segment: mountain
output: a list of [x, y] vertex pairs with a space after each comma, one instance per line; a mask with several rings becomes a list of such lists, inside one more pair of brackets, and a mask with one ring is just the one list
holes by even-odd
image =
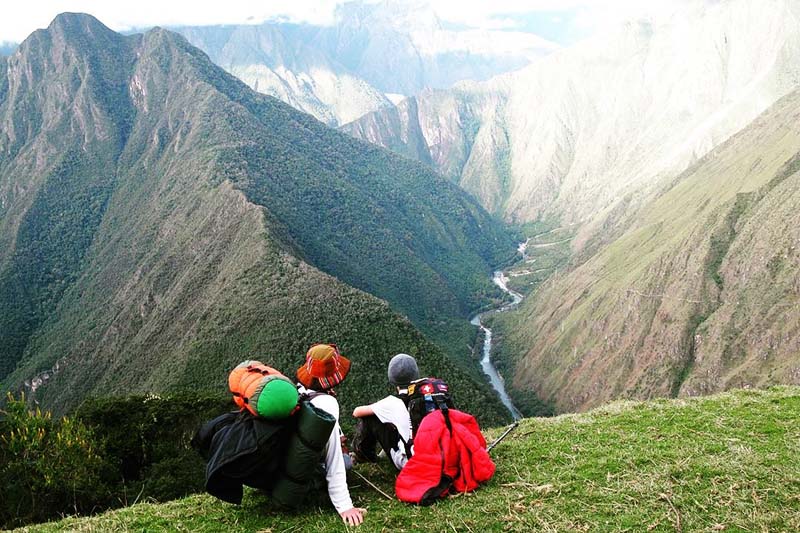
[[614, 397], [693, 396], [733, 388], [761, 387], [777, 383], [800, 385], [800, 210], [800, 89], [783, 98], [742, 131], [706, 155], [678, 177], [663, 181], [656, 197], [625, 217], [621, 234], [584, 261], [546, 281], [512, 318], [500, 319], [506, 359], [513, 359], [513, 390], [532, 390], [562, 411], [582, 410]]
[[[359, 532], [406, 531], [410, 520], [432, 520], [452, 524], [455, 531], [535, 531], [543, 529], [555, 531], [597, 530], [608, 531], [721, 531], [749, 529], [768, 531], [797, 531], [800, 525], [796, 502], [800, 469], [800, 449], [795, 445], [800, 411], [800, 389], [787, 387], [764, 391], [737, 391], [708, 398], [675, 401], [617, 402], [587, 413], [546, 419], [526, 419], [491, 452], [498, 468], [493, 479], [469, 497], [450, 498], [426, 509], [388, 500], [362, 482], [350, 488], [355, 504], [370, 509]], [[93, 517], [71, 518], [25, 528], [33, 533], [75, 531], [179, 530], [243, 532], [269, 530], [331, 531], [342, 527], [340, 518], [332, 509], [312, 507], [291, 514], [271, 508], [268, 498], [249, 490], [241, 506], [224, 505], [209, 495], [197, 495], [164, 504], [145, 502]], [[395, 475], [388, 466], [360, 464], [355, 469], [384, 491], [391, 492]], [[489, 431], [487, 441], [500, 436], [500, 428]]]
[[333, 126], [349, 122], [369, 112], [392, 104], [383, 93], [353, 73], [329, 54], [309, 42], [309, 28], [287, 24], [265, 24], [259, 25], [190, 27], [176, 28], [191, 43], [206, 52], [212, 60], [259, 92], [273, 96]]
[[[600, 213], [612, 218], [628, 204], [649, 197], [660, 177], [678, 174], [714, 147], [738, 131], [800, 83], [800, 8], [793, 0], [727, 0], [716, 2], [697, 0], [677, 9], [671, 17], [650, 17], [628, 23], [614, 33], [598, 35], [589, 40], [555, 52], [518, 71], [499, 76], [484, 83], [462, 83], [450, 90], [428, 91], [398, 110], [379, 110], [342, 129], [355, 136], [434, 163], [434, 167], [477, 196], [486, 208], [518, 223], [546, 219], [571, 223], [593, 219]], [[402, 121], [388, 119], [393, 113], [405, 116]]]
[[529, 33], [447, 27], [426, 4], [418, 2], [389, 0], [380, 2], [351, 1], [337, 6], [334, 25], [324, 26], [270, 22], [254, 25], [193, 27], [174, 28], [193, 44], [206, 52], [213, 61], [244, 81], [255, 90], [276, 97], [332, 126], [345, 124], [375, 110], [392, 106], [388, 96], [414, 94], [426, 87], [446, 88], [463, 79], [480, 80], [527, 65], [531, 60], [557, 49], [556, 45]]
[[[448, 376], [464, 390], [476, 391], [463, 401], [491, 418], [507, 416], [486, 385], [459, 368], [393, 308], [426, 330], [446, 329], [447, 322], [462, 324], [469, 311], [496, 293], [487, 276], [494, 265], [514, 255], [512, 238], [467, 195], [423, 166], [343, 135], [271, 97], [257, 94], [210, 62], [207, 56], [176, 34], [158, 28], [143, 35], [120, 36], [88, 15], [62, 14], [46, 29], [34, 32], [0, 70], [0, 374], [5, 390], [25, 385], [45, 405], [67, 411], [85, 396], [193, 388], [224, 388], [226, 371], [241, 360], [259, 357], [291, 374], [312, 342], [335, 342], [355, 361], [345, 406], [385, 393], [385, 363], [398, 350], [418, 355], [425, 370]], [[451, 352], [469, 352], [465, 344], [454, 345]]]
[[558, 45], [529, 33], [452, 27], [444, 23], [427, 3], [417, 1], [384, 0], [376, 2], [350, 1], [337, 6], [335, 24], [322, 30], [315, 38], [316, 42], [354, 72], [383, 92], [412, 95], [427, 87], [446, 88], [461, 80], [485, 80], [495, 75], [525, 66], [532, 60], [558, 49]]

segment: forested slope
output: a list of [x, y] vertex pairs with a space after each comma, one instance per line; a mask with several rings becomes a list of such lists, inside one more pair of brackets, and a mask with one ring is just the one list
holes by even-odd
[[259, 357], [291, 373], [312, 341], [337, 342], [354, 361], [352, 401], [382, 391], [385, 363], [397, 351], [417, 352], [433, 373], [452, 373], [454, 380], [478, 389], [473, 404], [493, 417], [503, 412], [486, 387], [451, 367], [446, 357], [385, 303], [359, 289], [384, 299], [422, 328], [437, 328], [442, 321], [457, 321], [493, 291], [487, 276], [492, 265], [514, 254], [511, 237], [470, 198], [425, 168], [340, 134], [275, 99], [255, 93], [216, 66], [182, 38], [163, 29], [124, 38], [87, 15], [64, 14], [25, 41], [0, 75], [0, 342], [4, 389], [27, 384], [46, 405], [67, 409], [85, 395], [222, 385], [225, 370], [244, 358]]

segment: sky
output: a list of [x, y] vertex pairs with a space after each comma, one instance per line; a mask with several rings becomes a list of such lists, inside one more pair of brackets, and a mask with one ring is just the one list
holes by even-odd
[[[6, 5], [0, 18], [0, 42], [20, 42], [37, 28], [46, 28], [57, 14], [68, 11], [90, 13], [111, 28], [118, 31], [163, 26], [261, 23], [270, 20], [280, 20], [318, 24], [331, 24], [335, 19], [335, 9], [344, 0], [198, 0], [192, 1], [138, 0], [134, 2], [120, 2], [112, 0], [29, 0], [13, 3], [11, 8]], [[619, 23], [623, 20], [638, 15], [647, 10], [663, 8], [677, 0], [391, 0], [429, 4], [443, 21], [463, 27], [531, 32], [561, 44], [568, 44]]]

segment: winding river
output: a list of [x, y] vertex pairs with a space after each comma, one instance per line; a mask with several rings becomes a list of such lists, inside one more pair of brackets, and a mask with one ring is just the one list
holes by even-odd
[[[501, 270], [494, 273], [492, 280], [497, 286], [512, 297], [513, 301], [495, 310], [486, 311], [478, 314], [471, 319], [470, 323], [479, 327], [484, 333], [484, 340], [482, 352], [482, 357], [480, 361], [484, 373], [488, 376], [493, 387], [497, 392], [500, 399], [510, 412], [515, 420], [522, 418], [522, 415], [512, 402], [506, 390], [503, 378], [498, 373], [491, 361], [492, 337], [492, 331], [483, 324], [482, 317], [490, 313], [505, 312], [517, 306], [523, 299], [522, 295], [508, 288], [508, 279]], [[525, 258], [525, 246], [523, 243], [520, 247], [520, 251]]]

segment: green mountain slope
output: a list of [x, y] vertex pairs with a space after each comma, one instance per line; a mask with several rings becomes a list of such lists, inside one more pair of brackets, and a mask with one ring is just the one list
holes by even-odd
[[[337, 342], [356, 362], [353, 379], [358, 397], [382, 391], [384, 364], [397, 351], [419, 352], [430, 373], [450, 373], [446, 357], [387, 305], [357, 288], [384, 299], [424, 329], [435, 330], [448, 321], [459, 321], [487, 295], [495, 294], [487, 275], [492, 265], [513, 254], [512, 238], [471, 199], [425, 168], [347, 137], [269, 97], [259, 95], [217, 67], [182, 38], [163, 29], [123, 38], [87, 15], [64, 14], [25, 41], [0, 76], [0, 252], [0, 374], [7, 389], [25, 382], [46, 405], [65, 410], [85, 395], [219, 385], [227, 368], [245, 358], [260, 357], [291, 373], [312, 341]], [[478, 389], [474, 405], [486, 402], [489, 417], [503, 412], [484, 385], [453, 369], [453, 379]]]
[[[442, 529], [464, 531], [794, 531], [800, 528], [800, 515], [796, 512], [800, 495], [800, 449], [795, 445], [800, 437], [800, 389], [787, 387], [763, 391], [738, 391], [700, 399], [615, 403], [587, 413], [547, 419], [528, 419], [492, 452], [498, 469], [491, 483], [471, 495], [450, 498], [428, 508], [415, 507], [384, 499], [356, 477], [350, 481], [355, 504], [369, 509], [360, 531], [416, 531], [435, 523]], [[225, 504], [209, 496], [196, 496], [162, 505], [143, 503], [92, 518], [72, 519], [27, 528], [23, 531], [231, 531], [333, 531], [346, 529], [332, 508], [309, 509], [295, 515], [277, 513], [262, 496], [250, 491], [241, 507]], [[387, 491], [391, 491], [392, 476], [386, 463], [377, 467], [357, 466], [358, 471]], [[490, 436], [498, 436], [500, 429], [491, 431]]]
[[800, 261], [800, 220], [797, 207], [800, 200], [800, 90], [785, 97], [745, 129], [676, 178], [663, 184], [656, 198], [606, 231], [615, 237], [584, 262], [549, 280], [512, 316], [498, 318], [506, 340], [506, 358], [516, 359], [513, 388], [534, 391], [563, 410], [584, 409], [614, 397], [693, 396], [731, 388], [800, 383]]

